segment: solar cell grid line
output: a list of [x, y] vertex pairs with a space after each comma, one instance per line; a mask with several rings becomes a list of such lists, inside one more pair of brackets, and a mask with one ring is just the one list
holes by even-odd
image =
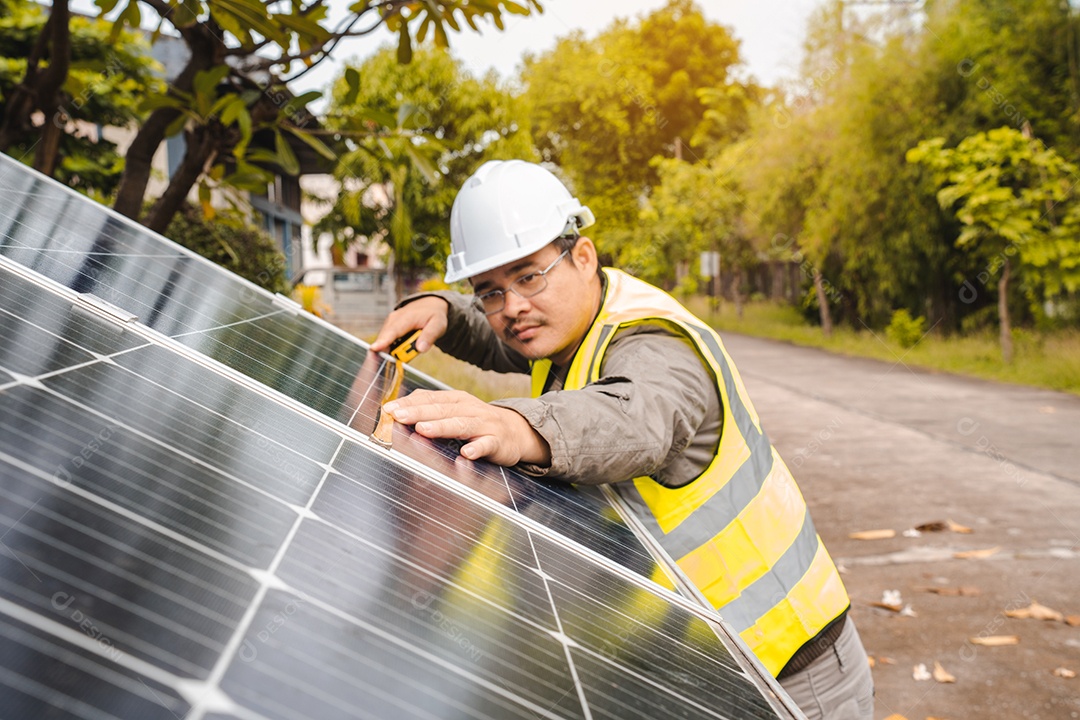
[[0, 261], [0, 367], [8, 378], [25, 377], [39, 378], [73, 366], [89, 364], [107, 357], [112, 357], [148, 345], [149, 341], [127, 333], [111, 324], [103, 323], [94, 315], [43, 291], [31, 282], [10, 271]]
[[[131, 657], [108, 658], [94, 652], [97, 641], [86, 634], [24, 609], [0, 597], [0, 692], [4, 692], [5, 712], [27, 710], [22, 717], [75, 717], [91, 720], [113, 720], [118, 717], [146, 720], [175, 720], [188, 712], [190, 706], [174, 688], [177, 678], [153, 665]], [[42, 680], [47, 674], [50, 685], [38, 681], [19, 670], [27, 666], [41, 669]], [[120, 715], [100, 710], [104, 704]], [[54, 671], [59, 662], [65, 670], [62, 674]]]
[[[175, 348], [188, 359], [193, 360], [201, 364], [209, 364], [221, 371], [225, 371], [227, 375], [233, 376], [247, 385], [251, 387], [261, 388], [261, 386], [252, 386], [249, 378], [245, 376], [236, 374], [235, 372], [229, 373], [226, 368], [222, 368], [218, 365], [214, 363], [208, 363], [204, 357], [197, 355], [193, 355], [189, 352], [184, 352], [186, 348]], [[145, 335], [159, 343], [169, 341], [163, 338], [159, 334], [149, 330], [143, 331]], [[562, 514], [560, 510], [547, 507], [543, 508], [545, 515], [554, 515], [559, 516]], [[425, 439], [415, 436], [418, 448], [422, 448], [431, 444]], [[457, 458], [454, 462], [460, 464], [465, 464], [472, 467], [472, 463], [461, 458]], [[457, 479], [471, 484], [476, 484], [469, 482], [473, 479], [468, 476], [462, 476]], [[609, 554], [617, 559], [621, 556], [625, 554], [621, 549], [620, 551]], [[63, 288], [54, 288], [54, 291], [59, 293], [70, 292]], [[641, 549], [637, 551], [639, 553], [638, 557], [643, 558], [648, 558]], [[530, 507], [533, 509], [540, 507], [540, 503], [535, 503]], [[381, 362], [376, 356], [372, 355], [371, 358], [377, 363]], [[650, 567], [655, 566], [655, 560], [649, 559]], [[162, 352], [157, 348], [151, 348], [147, 350], [151, 352], [157, 351]], [[498, 487], [504, 487], [503, 481], [498, 480]], [[328, 424], [335, 428], [341, 427], [333, 423]], [[306, 407], [301, 407], [302, 410], [309, 413]], [[610, 519], [605, 519], [605, 523], [610, 524]], [[633, 538], [633, 535], [626, 535], [625, 537]], [[398, 443], [399, 447], [404, 443], [400, 442]], [[445, 469], [440, 464], [439, 469]], [[484, 490], [490, 491], [490, 488], [484, 488]], [[261, 392], [266, 393], [264, 387]], [[366, 434], [364, 440], [367, 441]], [[640, 542], [637, 546], [640, 548]], [[598, 513], [601, 511], [598, 508]], [[267, 393], [271, 395], [272, 393]]]
[[[265, 383], [333, 416], [339, 415], [337, 406], [366, 351], [350, 339], [344, 339], [304, 317], [305, 322], [289, 317], [273, 317], [274, 331], [261, 331], [268, 339], [261, 340], [244, 337], [236, 323], [230, 323], [227, 329], [232, 342], [220, 342], [215, 330], [184, 333], [184, 340], [213, 357], [256, 377]], [[284, 343], [286, 348], [301, 357], [290, 360], [289, 366], [310, 369], [313, 360], [329, 365], [325, 372], [316, 371], [312, 380], [297, 377], [294, 373], [266, 372], [273, 369], [265, 358], [249, 364], [255, 352], [274, 355], [286, 360], [285, 353], [274, 350], [274, 345], [282, 345], [281, 338], [307, 332], [302, 340]], [[575, 493], [542, 486], [533, 487], [534, 495], [550, 495], [562, 492], [562, 500], [582, 499], [586, 518], [595, 513], [596, 503], [587, 503]], [[245, 287], [230, 294], [250, 300], [259, 294], [250, 288]], [[260, 330], [264, 323], [257, 323], [241, 329], [254, 331]], [[19, 168], [20, 173], [30, 175], [30, 170]], [[251, 344], [256, 350], [243, 350]], [[120, 300], [113, 292], [111, 300]], [[156, 238], [163, 246], [167, 241]], [[566, 516], [567, 520], [574, 521], [574, 516]], [[225, 275], [218, 267], [213, 270]], [[154, 256], [169, 256], [165, 252]], [[315, 351], [308, 345], [317, 345]], [[236, 284], [231, 277], [228, 282]]]
[[[174, 250], [170, 252], [133, 253], [116, 240], [111, 251], [118, 258], [187, 258], [189, 270], [197, 275], [197, 283], [182, 275], [171, 284], [181, 283], [198, 302], [209, 300], [243, 308], [222, 313], [227, 322], [209, 325], [194, 331], [180, 327], [180, 341], [338, 420], [362, 416], [352, 399], [356, 374], [367, 356], [366, 345], [309, 315], [282, 311], [266, 311], [280, 301], [197, 256], [188, 257], [180, 247], [94, 204], [25, 167], [5, 165], [0, 158], [0, 181], [25, 185], [68, 202], [90, 205], [97, 219], [88, 226], [112, 225], [123, 226], [127, 244]], [[558, 531], [571, 524], [587, 545], [631, 567], [649, 561], [649, 555], [632, 534], [609, 523], [598, 523], [609, 504], [593, 492], [539, 484], [514, 472], [510, 490], [530, 512]], [[106, 300], [146, 317], [145, 307], [161, 307], [156, 328], [164, 333], [173, 330], [162, 323], [177, 300], [175, 288], [165, 301], [153, 300], [151, 289], [136, 299], [123, 291], [132, 273], [145, 291], [144, 278], [163, 275], [150, 267], [126, 267], [123, 273], [106, 273], [101, 264], [90, 263], [88, 272], [72, 274], [70, 267], [54, 268], [54, 279], [101, 293]], [[65, 234], [36, 232], [23, 245], [47, 246], [47, 252], [55, 252]], [[409, 369], [407, 387], [444, 387]], [[503, 475], [482, 465], [478, 471], [497, 483], [507, 482]], [[22, 260], [40, 265], [48, 259], [34, 257]], [[39, 213], [52, 223], [55, 213]], [[80, 241], [70, 235], [68, 243]], [[214, 288], [231, 288], [215, 293]]]
[[[549, 634], [553, 627], [550, 607], [539, 595], [539, 578], [528, 564], [523, 530], [480, 507], [464, 507], [467, 503], [359, 447], [353, 447], [352, 462], [364, 459], [369, 470], [383, 468], [383, 472], [355, 476], [382, 485], [387, 495], [398, 494], [404, 508], [414, 499], [436, 495], [430, 509], [452, 502], [456, 507], [439, 520], [416, 512], [411, 520], [397, 524], [402, 529], [380, 563], [377, 556], [357, 554], [354, 544], [375, 542], [332, 527], [309, 526], [309, 534], [294, 543], [279, 575], [294, 588], [303, 588], [306, 594], [300, 607], [325, 610], [366, 629], [374, 620], [379, 628], [396, 630], [395, 636], [436, 657], [469, 684], [542, 708], [555, 703], [573, 688], [559, 662], [559, 645]], [[257, 643], [258, 657], [270, 656], [257, 671], [271, 674], [282, 653], [304, 653], [305, 643], [297, 639], [297, 647], [272, 647]], [[351, 650], [358, 661], [371, 662], [368, 648]], [[342, 702], [356, 690], [339, 686], [335, 698]], [[462, 525], [459, 536], [452, 536], [453, 525]], [[341, 489], [357, 483], [353, 480], [342, 480]], [[303, 717], [320, 717], [316, 712]], [[357, 465], [350, 466], [350, 478]]]
[[[550, 529], [541, 527], [537, 528], [521, 519], [516, 519], [511, 517], [515, 524], [523, 524], [547, 539], [553, 539]], [[418, 468], [418, 471], [429, 481], [434, 481], [441, 486], [446, 482], [445, 478], [438, 478], [427, 468]], [[613, 573], [615, 577], [621, 577], [626, 573], [620, 568], [616, 567], [609, 567], [610, 563], [600, 562], [600, 565], [606, 569], [606, 572]], [[505, 506], [501, 505], [487, 508], [497, 510], [500, 515], [504, 516], [508, 516]], [[604, 559], [584, 554], [581, 559], [596, 563]], [[399, 463], [404, 459], [392, 453], [389, 458]], [[504, 487], [509, 491], [510, 485], [504, 475], [502, 478]], [[559, 545], [567, 545], [564, 539], [558, 538]], [[456, 493], [467, 498], [473, 496], [468, 493]], [[567, 661], [571, 661], [571, 655], [564, 651]], [[640, 580], [636, 580], [638, 587], [646, 587], [640, 584]], [[359, 439], [362, 441], [366, 441], [366, 437]], [[359, 443], [363, 448], [364, 442]], [[579, 686], [579, 695], [582, 693]], [[354, 416], [358, 413], [354, 411]], [[579, 562], [582, 560], [577, 560], [574, 562]], [[313, 605], [318, 604], [313, 601]], [[298, 524], [293, 527], [301, 526]], [[515, 501], [513, 504], [518, 505]], [[394, 639], [400, 640], [399, 637]], [[408, 465], [412, 465], [411, 461]], [[357, 408], [361, 407], [358, 404]], [[324, 610], [328, 608], [321, 608]]]
[[[261, 495], [278, 499], [295, 507], [307, 497], [324, 466], [310, 450], [305, 455], [271, 437], [271, 423], [255, 415], [253, 398], [225, 396], [224, 401], [243, 406], [231, 414], [190, 400], [171, 387], [161, 385], [120, 365], [99, 365], [55, 375], [41, 382], [45, 391], [65, 400], [80, 410], [109, 421], [110, 426], [138, 436], [152, 443], [164, 446], [187, 462], [219, 473]], [[206, 412], [216, 419], [214, 436], [207, 436], [187, 430], [197, 430]], [[238, 468], [255, 474], [259, 482], [253, 483], [237, 474]], [[131, 393], [123, 396], [112, 390], [122, 383]], [[170, 411], [166, 417], [160, 411], [164, 406]]]
[[144, 323], [166, 334], [212, 327], [278, 310], [268, 293], [255, 292], [255, 286], [237, 277], [222, 274], [213, 263], [149, 232], [144, 228], [5, 156], [0, 159], [0, 190], [8, 201], [0, 212], [0, 253], [79, 292], [91, 292], [140, 316]]
[[[465, 461], [463, 462], [467, 462], [469, 461]], [[654, 561], [653, 564], [654, 566]], [[366, 438], [365, 437], [365, 439], [366, 439]], [[470, 464], [471, 464], [471, 463], [470, 462]], [[460, 479], [460, 478], [459, 477], [459, 479]]]

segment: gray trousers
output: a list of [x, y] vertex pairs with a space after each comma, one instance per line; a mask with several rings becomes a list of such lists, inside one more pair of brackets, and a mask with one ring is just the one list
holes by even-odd
[[873, 683], [866, 653], [853, 621], [849, 615], [842, 631], [833, 647], [826, 651], [803, 670], [783, 679], [780, 683], [809, 720], [873, 720]]

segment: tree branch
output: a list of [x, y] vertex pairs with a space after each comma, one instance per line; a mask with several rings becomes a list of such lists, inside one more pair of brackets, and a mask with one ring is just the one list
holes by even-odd
[[[275, 59], [266, 59], [253, 67], [265, 70], [277, 65], [283, 65], [287, 67], [296, 61], [301, 61], [323, 53], [317, 60], [292, 76], [281, 81], [287, 83], [292, 82], [316, 67], [331, 54], [341, 40], [348, 37], [361, 37], [369, 34], [384, 24], [387, 18], [409, 4], [409, 0], [389, 0], [385, 2], [372, 4], [363, 12], [352, 16], [347, 23], [344, 19], [339, 26], [344, 25], [344, 29], [337, 29], [326, 42], [294, 55], [285, 53]], [[353, 31], [353, 27], [368, 13], [373, 10], [385, 11], [373, 25], [362, 30]]]

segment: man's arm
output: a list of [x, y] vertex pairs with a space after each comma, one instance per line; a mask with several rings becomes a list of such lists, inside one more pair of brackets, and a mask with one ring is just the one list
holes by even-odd
[[650, 474], [663, 484], [678, 486], [695, 478], [713, 457], [723, 421], [715, 384], [708, 370], [686, 340], [652, 328], [638, 329], [617, 335], [606, 353], [600, 380], [580, 390], [548, 392], [536, 399], [506, 399], [492, 404], [516, 410], [550, 446], [550, 465], [522, 464], [521, 469], [530, 474], [583, 484], [616, 482]]
[[433, 344], [447, 354], [486, 370], [501, 372], [530, 373], [529, 360], [515, 352], [499, 339], [482, 313], [475, 307], [470, 296], [448, 291], [413, 295], [403, 300], [387, 318], [378, 336], [371, 346], [376, 351], [385, 350], [393, 340], [415, 329], [423, 330], [416, 347], [423, 353]]
[[599, 381], [579, 390], [549, 392], [535, 399], [507, 399], [488, 404], [464, 392], [418, 391], [385, 406], [399, 422], [414, 424], [417, 432], [428, 437], [466, 440], [461, 452], [469, 459], [485, 458], [502, 465], [516, 465], [529, 474], [583, 484], [611, 483], [649, 474], [663, 484], [677, 486], [693, 480], [711, 460], [720, 438], [722, 415], [716, 388], [708, 370], [686, 340], [656, 328], [638, 327], [616, 336], [606, 354]]

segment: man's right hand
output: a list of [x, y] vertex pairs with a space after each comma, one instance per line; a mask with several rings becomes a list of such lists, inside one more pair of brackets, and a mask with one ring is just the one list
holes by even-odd
[[383, 325], [376, 339], [371, 344], [371, 350], [379, 352], [385, 351], [394, 340], [416, 329], [423, 330], [416, 343], [416, 347], [419, 352], [426, 352], [445, 332], [448, 325], [449, 303], [438, 296], [425, 296], [411, 302], [390, 313]]

